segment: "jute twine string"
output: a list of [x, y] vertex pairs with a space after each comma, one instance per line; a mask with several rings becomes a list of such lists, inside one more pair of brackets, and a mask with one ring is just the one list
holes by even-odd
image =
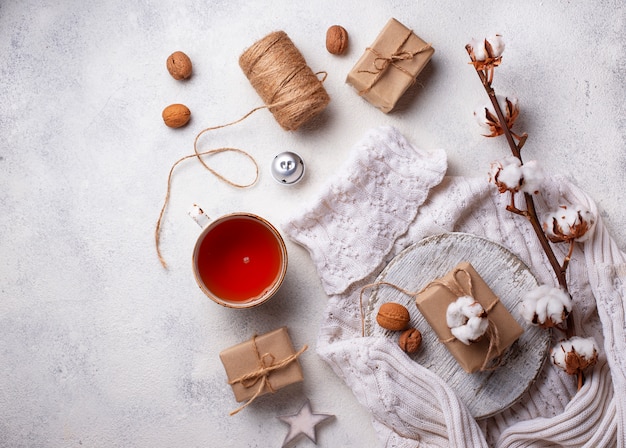
[[[430, 288], [438, 285], [447, 289], [457, 297], [466, 296], [474, 297], [473, 285], [470, 273], [460, 267], [453, 271], [452, 277], [453, 281], [449, 282], [441, 279], [434, 280], [418, 291], [411, 291], [389, 282], [384, 281], [372, 283], [365, 285], [361, 288], [359, 298], [362, 336], [365, 336], [365, 319], [363, 309], [363, 295], [366, 290], [373, 287], [388, 286], [414, 299], [420, 294]], [[486, 334], [490, 341], [488, 350], [480, 370], [482, 371], [493, 370], [501, 364], [502, 356], [495, 360], [495, 365], [489, 367], [491, 359], [498, 348], [500, 343], [499, 333], [496, 324], [490, 319], [488, 319], [489, 325], [487, 329]], [[488, 314], [498, 303], [500, 298], [496, 298], [484, 311]], [[466, 274], [466, 284], [464, 285], [458, 280], [457, 275], [460, 272]], [[441, 343], [448, 344], [457, 340], [453, 335], [450, 339], [439, 339]]]
[[[163, 267], [168, 268], [160, 250], [160, 233], [163, 217], [169, 201], [173, 171], [185, 159], [196, 158], [210, 172], [220, 180], [236, 188], [248, 188], [258, 181], [259, 171], [257, 162], [248, 152], [235, 148], [222, 148], [201, 152], [198, 149], [199, 140], [205, 133], [236, 124], [244, 120], [258, 110], [269, 109], [282, 127], [287, 130], [294, 130], [322, 111], [330, 100], [322, 84], [326, 77], [324, 72], [313, 73], [300, 53], [286, 33], [279, 31], [270, 34], [253, 45], [241, 55], [239, 62], [246, 76], [266, 104], [253, 109], [239, 119], [227, 124], [204, 128], [194, 138], [194, 154], [182, 157], [173, 164], [168, 174], [167, 189], [163, 206], [160, 212], [155, 231], [155, 240], [157, 255]], [[255, 176], [252, 182], [241, 184], [230, 180], [210, 167], [201, 156], [215, 155], [223, 152], [233, 152], [243, 155], [252, 161], [255, 169]], [[320, 73], [324, 75], [322, 79], [317, 78]]]
[[367, 47], [366, 50], [372, 53], [376, 56], [373, 63], [375, 70], [359, 70], [359, 73], [369, 73], [376, 76], [372, 79], [367, 87], [359, 91], [359, 95], [363, 95], [369, 92], [384, 74], [389, 67], [392, 66], [408, 76], [412, 79], [412, 84], [416, 81], [412, 74], [397, 62], [412, 59], [419, 54], [431, 48], [431, 44], [429, 43], [414, 51], [401, 50], [413, 33], [413, 30], [407, 30], [407, 33], [394, 52], [390, 56], [385, 56], [378, 52], [375, 48]]
[[276, 31], [259, 40], [244, 52], [240, 57], [239, 64], [251, 84], [268, 107], [277, 121], [285, 130], [296, 130], [303, 124], [321, 112], [327, 105], [330, 99], [320, 79], [307, 65], [305, 59], [284, 31]]
[[[259, 175], [259, 169], [256, 160], [248, 153], [240, 149], [227, 147], [214, 149], [202, 152], [198, 151], [198, 143], [199, 139], [204, 133], [236, 124], [242, 121], [256, 111], [268, 107], [264, 106], [252, 110], [239, 119], [227, 124], [206, 128], [196, 135], [194, 142], [194, 154], [184, 156], [177, 160], [171, 167], [168, 176], [166, 193], [163, 205], [160, 212], [155, 230], [155, 244], [158, 258], [163, 267], [167, 269], [167, 264], [164, 259], [160, 250], [160, 233], [163, 217], [169, 202], [171, 190], [172, 178], [175, 168], [182, 162], [191, 158], [197, 158], [204, 167], [221, 181], [237, 188], [246, 188], [252, 186], [257, 182]], [[243, 155], [251, 161], [254, 167], [255, 173], [253, 180], [243, 184], [231, 181], [223, 175], [207, 165], [202, 156], [216, 155], [225, 152], [233, 152]]]
[[269, 380], [269, 376], [273, 371], [281, 369], [293, 362], [297, 360], [301, 354], [309, 348], [306, 344], [297, 352], [277, 362], [274, 355], [270, 353], [260, 354], [256, 341], [257, 336], [255, 334], [252, 339], [252, 344], [255, 355], [258, 361], [257, 369], [228, 382], [231, 386], [238, 383], [242, 384], [246, 388], [250, 388], [259, 381], [259, 385], [254, 395], [248, 401], [238, 408], [230, 412], [231, 416], [236, 414], [252, 403], [263, 391], [266, 387], [271, 394], [275, 392]]

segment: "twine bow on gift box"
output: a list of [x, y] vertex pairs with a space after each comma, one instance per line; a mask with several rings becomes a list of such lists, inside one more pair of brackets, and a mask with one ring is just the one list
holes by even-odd
[[256, 343], [257, 335], [252, 336], [252, 346], [258, 362], [257, 369], [243, 375], [228, 382], [231, 386], [238, 383], [247, 388], [253, 387], [255, 384], [260, 383], [254, 395], [248, 401], [238, 408], [230, 412], [231, 416], [236, 414], [252, 403], [263, 391], [266, 387], [271, 394], [275, 392], [270, 382], [269, 377], [271, 373], [285, 367], [298, 359], [301, 354], [309, 348], [306, 344], [297, 352], [277, 362], [275, 356], [270, 353], [261, 354]]
[[373, 53], [376, 57], [373, 62], [374, 70], [358, 70], [359, 73], [367, 73], [375, 75], [367, 87], [359, 91], [359, 95], [363, 95], [369, 92], [372, 88], [384, 74], [389, 67], [392, 66], [408, 76], [412, 79], [412, 85], [415, 81], [415, 77], [407, 70], [397, 63], [402, 61], [411, 60], [417, 55], [431, 49], [431, 44], [429, 43], [414, 51], [401, 50], [413, 33], [413, 30], [407, 30], [407, 32], [395, 51], [388, 56], [382, 54], [372, 47], [367, 47], [366, 51]]

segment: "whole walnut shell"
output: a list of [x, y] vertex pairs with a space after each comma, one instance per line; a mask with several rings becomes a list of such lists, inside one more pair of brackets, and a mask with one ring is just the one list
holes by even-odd
[[173, 128], [178, 128], [184, 126], [189, 122], [190, 118], [190, 111], [185, 105], [181, 104], [171, 104], [164, 109], [162, 113], [162, 117], [166, 126]]
[[397, 331], [406, 329], [410, 320], [409, 310], [404, 306], [398, 303], [392, 302], [388, 302], [381, 305], [377, 314], [376, 319], [377, 323], [384, 328], [393, 331]]
[[174, 79], [179, 80], [186, 79], [190, 77], [192, 73], [192, 64], [190, 59], [184, 52], [180, 51], [176, 51], [168, 57], [166, 65], [167, 69], [171, 75]]
[[333, 25], [327, 30], [326, 37], [326, 47], [328, 52], [332, 54], [339, 55], [343, 54], [347, 48], [348, 44], [348, 34], [346, 30], [342, 27], [338, 25]]
[[420, 331], [414, 328], [409, 328], [402, 333], [399, 338], [398, 343], [401, 349], [407, 353], [414, 353], [418, 351], [421, 345], [422, 341], [422, 336]]

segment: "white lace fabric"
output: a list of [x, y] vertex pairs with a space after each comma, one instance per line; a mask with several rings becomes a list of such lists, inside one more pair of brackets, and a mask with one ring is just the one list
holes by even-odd
[[577, 392], [574, 378], [547, 362], [530, 391], [516, 404], [491, 418], [476, 421], [446, 383], [411, 359], [387, 338], [363, 337], [359, 297], [361, 286], [373, 281], [387, 263], [404, 248], [428, 236], [445, 232], [460, 231], [485, 237], [504, 245], [528, 265], [540, 283], [555, 284], [554, 274], [528, 221], [505, 210], [508, 196], [499, 194], [486, 178], [446, 177], [446, 153], [440, 150], [427, 151], [414, 147], [394, 127], [381, 127], [370, 131], [352, 148], [349, 160], [322, 189], [313, 202], [302, 209], [282, 227], [288, 237], [308, 250], [316, 266], [323, 288], [329, 297], [316, 348], [317, 352], [349, 386], [360, 403], [371, 411], [375, 428], [383, 447], [488, 447], [603, 447], [626, 446], [626, 317], [625, 312], [626, 282], [626, 257], [607, 232], [592, 200], [584, 193], [563, 179], [551, 179], [536, 200], [539, 213], [564, 203], [581, 203], [597, 215], [598, 221], [593, 237], [576, 248], [568, 272], [570, 291], [574, 298], [574, 312], [577, 335], [594, 337], [603, 350], [598, 363], [588, 374], [583, 388]]

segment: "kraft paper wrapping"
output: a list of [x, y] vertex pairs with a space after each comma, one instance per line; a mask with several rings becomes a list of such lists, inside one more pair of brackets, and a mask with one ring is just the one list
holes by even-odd
[[[222, 351], [219, 356], [223, 364], [237, 402], [240, 402], [278, 390], [288, 385], [302, 381], [303, 377], [301, 366], [297, 358], [300, 352], [305, 351], [306, 347], [296, 354], [286, 326], [262, 335], [258, 336]], [[250, 374], [285, 363], [286, 360], [286, 365], [271, 371], [264, 375], [260, 374], [246, 381], [238, 381], [236, 380]]]
[[[484, 364], [501, 355], [519, 338], [524, 331], [507, 309], [475, 270], [469, 262], [462, 262], [444, 276], [430, 284], [416, 297], [416, 304], [419, 310], [442, 342], [464, 370], [469, 373], [477, 372]], [[486, 334], [477, 342], [467, 345], [454, 338], [446, 322], [446, 312], [449, 304], [455, 301], [458, 297], [446, 287], [439, 283], [456, 282], [465, 284], [463, 270], [470, 275], [473, 294], [471, 294], [488, 312], [488, 318], [497, 328], [497, 344], [489, 354], [490, 340]]]
[[395, 106], [398, 100], [415, 81], [418, 75], [429, 61], [434, 53], [434, 49], [393, 17], [387, 23], [374, 42], [364, 53], [347, 76], [346, 82], [354, 87], [363, 98], [386, 113], [390, 112]]

